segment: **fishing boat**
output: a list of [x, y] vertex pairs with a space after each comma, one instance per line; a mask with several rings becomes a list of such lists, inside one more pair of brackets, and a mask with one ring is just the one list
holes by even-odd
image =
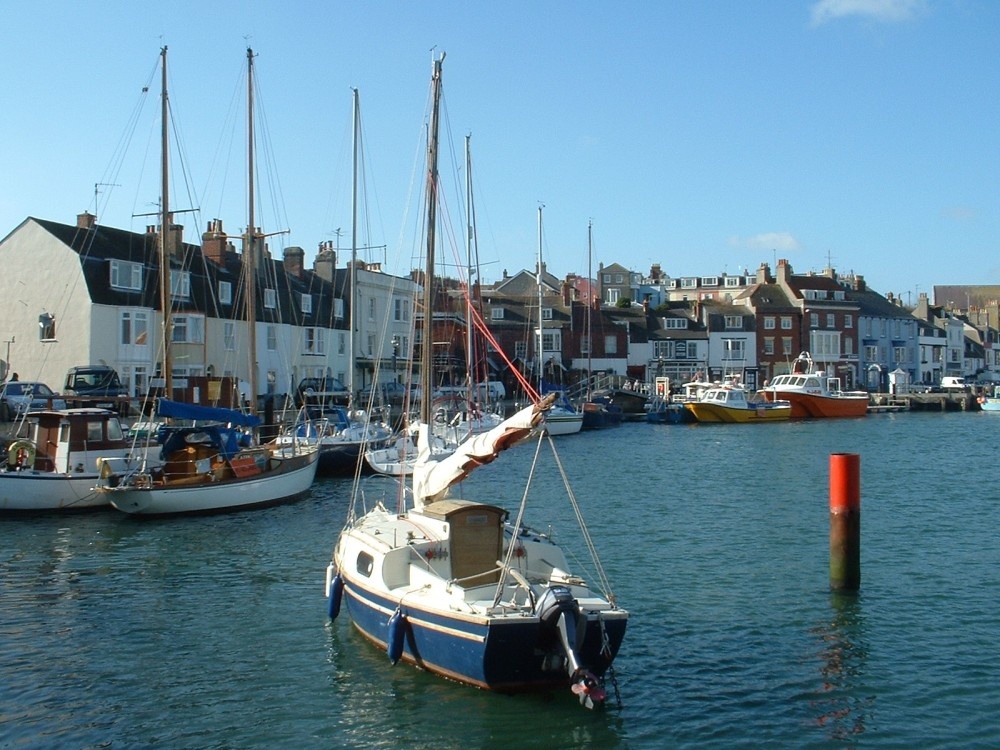
[[1000, 386], [993, 386], [985, 391], [977, 400], [982, 410], [989, 412], [1000, 412]]
[[[259, 443], [256, 431], [262, 421], [254, 414], [231, 409], [193, 405], [159, 397], [155, 408], [158, 417], [177, 421], [160, 428], [158, 437], [163, 461], [161, 466], [142, 465], [121, 471], [111, 462], [102, 463], [100, 492], [117, 510], [136, 515], [158, 515], [213, 512], [268, 505], [291, 499], [309, 490], [315, 476], [319, 454], [316, 441], [297, 437], [290, 444]], [[250, 394], [256, 394], [255, 320], [256, 294], [255, 248], [260, 240], [254, 216], [253, 179], [251, 175], [248, 226], [243, 251], [248, 336], [250, 347]], [[248, 130], [251, 173], [253, 169], [253, 52], [248, 48]], [[166, 158], [167, 140], [164, 126], [161, 233], [171, 222], [167, 199]], [[164, 336], [165, 393], [172, 394], [169, 336]], [[161, 286], [170, 269], [165, 238], [161, 236], [160, 249]], [[166, 50], [161, 51], [163, 118], [167, 119]], [[162, 294], [165, 333], [170, 330], [170, 295], [166, 288]]]
[[114, 462], [122, 469], [141, 464], [144, 459], [143, 450], [130, 442], [116, 414], [108, 410], [92, 408], [73, 408], [30, 412], [24, 418], [24, 426], [18, 428], [23, 437], [18, 437], [5, 447], [0, 466], [0, 511], [75, 510], [109, 505], [107, 496], [96, 491], [101, 461]]
[[[512, 488], [511, 499], [520, 505], [513, 522], [497, 496], [486, 502], [455, 498], [451, 492], [468, 474], [532, 435], [555, 450], [555, 444], [542, 429], [554, 397], [550, 396], [520, 410], [489, 432], [468, 437], [451, 455], [437, 460], [430, 454], [430, 399], [422, 400], [418, 434], [418, 457], [411, 482], [398, 495], [395, 481], [378, 477], [380, 485], [390, 484], [392, 491], [367, 493], [364, 488], [373, 478], [358, 483], [346, 526], [340, 534], [326, 575], [329, 616], [336, 619], [344, 605], [357, 631], [387, 653], [392, 664], [402, 661], [478, 688], [509, 693], [568, 686], [583, 704], [593, 708], [607, 699], [604, 681], [620, 648], [629, 614], [617, 605], [588, 534], [584, 534], [600, 586], [592, 586], [571, 569], [568, 558], [577, 559], [577, 549], [569, 556], [549, 535], [532, 529], [523, 522], [527, 491]], [[430, 331], [433, 322], [438, 120], [443, 55], [434, 60], [427, 164], [427, 251], [424, 292], [424, 345], [421, 351], [421, 382], [429, 384], [433, 360]]]
[[768, 401], [785, 400], [790, 401], [792, 406], [791, 418], [818, 418], [859, 417], [867, 414], [870, 399], [868, 393], [863, 391], [842, 391], [840, 377], [833, 377], [821, 369], [816, 369], [809, 352], [802, 352], [793, 363], [791, 373], [777, 376], [760, 391]]
[[746, 389], [733, 386], [719, 386], [705, 391], [698, 400], [685, 402], [684, 406], [694, 417], [696, 421], [708, 423], [739, 423], [781, 421], [790, 419], [792, 410], [791, 402], [783, 400], [768, 401], [762, 398], [756, 399], [750, 398]]

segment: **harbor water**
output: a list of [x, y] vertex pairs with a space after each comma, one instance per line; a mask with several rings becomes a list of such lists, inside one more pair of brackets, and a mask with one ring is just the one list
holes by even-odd
[[[997, 687], [1000, 683], [1000, 558], [996, 447], [1000, 416], [981, 413], [898, 413], [856, 419], [739, 425], [625, 425], [615, 430], [557, 438], [561, 458], [621, 605], [632, 615], [605, 711], [588, 712], [566, 691], [538, 695], [500, 696], [459, 685], [389, 660], [357, 635], [346, 616], [330, 624], [323, 596], [325, 566], [347, 511], [350, 480], [319, 479], [310, 494], [295, 503], [257, 511], [191, 518], [135, 519], [112, 512], [0, 517], [0, 748], [508, 748], [818, 747], [1000, 747]], [[829, 455], [843, 452], [861, 454], [861, 590], [854, 596], [829, 590]], [[523, 444], [472, 476], [462, 494], [516, 508], [534, 450]], [[572, 510], [550, 499], [562, 485], [548, 477], [534, 487], [528, 520], [564, 542], [572, 539]]]

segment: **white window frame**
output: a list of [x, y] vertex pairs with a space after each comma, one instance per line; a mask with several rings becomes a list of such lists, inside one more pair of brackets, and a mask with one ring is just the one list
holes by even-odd
[[232, 286], [231, 282], [225, 281], [219, 281], [218, 288], [218, 295], [220, 304], [229, 305], [232, 303]]
[[142, 264], [118, 259], [110, 259], [109, 282], [113, 288], [130, 290], [141, 291], [142, 287], [142, 273], [143, 269]]

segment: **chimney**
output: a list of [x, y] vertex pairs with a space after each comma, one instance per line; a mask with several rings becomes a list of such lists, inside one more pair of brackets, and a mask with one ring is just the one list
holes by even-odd
[[336, 252], [332, 241], [324, 241], [319, 244], [319, 249], [314, 264], [314, 271], [321, 279], [332, 283], [336, 266]]
[[863, 292], [866, 291], [866, 284], [862, 275], [856, 275], [854, 278], [854, 283], [853, 285], [855, 290]]
[[80, 229], [91, 229], [95, 227], [96, 223], [96, 216], [85, 211], [85, 212], [77, 215], [77, 221], [76, 226]]
[[290, 246], [284, 250], [283, 265], [286, 273], [299, 279], [303, 278], [304, 251], [301, 247], [295, 246]]
[[786, 259], [779, 259], [777, 269], [777, 280], [781, 283], [787, 284], [791, 275], [793, 273], [791, 265]]
[[762, 263], [758, 269], [756, 275], [756, 283], [761, 284], [770, 284], [774, 282], [768, 263]]
[[563, 281], [561, 286], [562, 300], [563, 304], [567, 306], [571, 305], [573, 294], [573, 288], [571, 283], [568, 279]]
[[208, 222], [207, 229], [202, 236], [202, 248], [203, 256], [208, 260], [219, 266], [223, 266], [225, 263], [228, 239], [223, 229], [222, 221], [218, 219], [214, 219]]
[[658, 263], [654, 263], [656, 264], [652, 264], [650, 272], [650, 279], [654, 282], [659, 281], [662, 275], [661, 265]]

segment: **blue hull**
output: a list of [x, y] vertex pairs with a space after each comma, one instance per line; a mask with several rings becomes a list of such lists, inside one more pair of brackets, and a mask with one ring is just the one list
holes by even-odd
[[[458, 615], [444, 615], [406, 605], [402, 609], [407, 621], [401, 660], [458, 681], [498, 692], [522, 692], [569, 685], [569, 676], [559, 658], [550, 658], [562, 654], [554, 632], [546, 632], [537, 619], [530, 617], [488, 620]], [[397, 606], [394, 601], [345, 581], [345, 602], [355, 625], [363, 635], [382, 649], [387, 649], [390, 641], [389, 621]], [[603, 626], [609, 646], [609, 654], [601, 654], [603, 639], [601, 624], [596, 618], [587, 622], [585, 637], [577, 653], [582, 665], [599, 678], [607, 670], [617, 653], [623, 639], [627, 622], [625, 618], [605, 620]]]

